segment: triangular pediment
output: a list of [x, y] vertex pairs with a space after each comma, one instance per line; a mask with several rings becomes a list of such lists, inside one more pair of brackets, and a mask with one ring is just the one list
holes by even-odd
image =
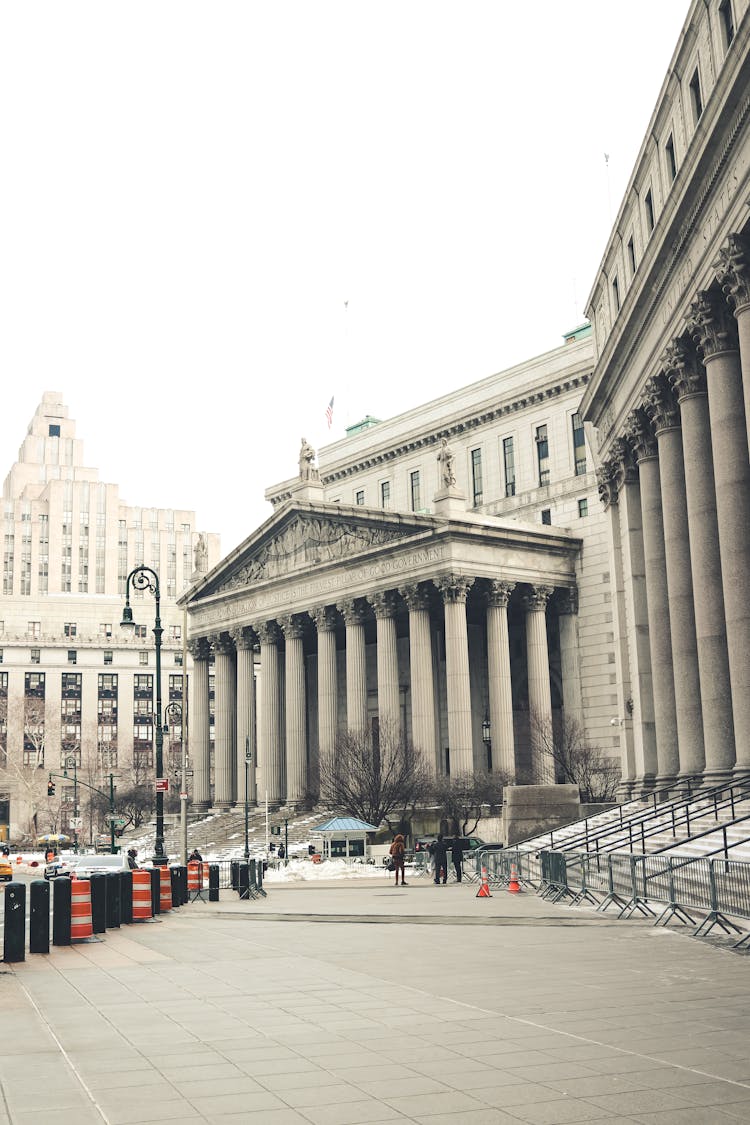
[[281, 579], [317, 568], [350, 560], [369, 551], [422, 535], [433, 527], [435, 521], [429, 516], [395, 514], [369, 510], [360, 513], [355, 507], [327, 506], [286, 507], [275, 514], [205, 578], [199, 587], [193, 587], [189, 601], [217, 594], [227, 594], [259, 583]]

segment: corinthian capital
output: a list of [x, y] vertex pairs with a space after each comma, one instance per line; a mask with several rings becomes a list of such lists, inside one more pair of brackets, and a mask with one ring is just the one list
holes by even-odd
[[675, 391], [679, 402], [688, 395], [706, 394], [707, 390], [705, 370], [689, 338], [684, 337], [673, 340], [664, 353], [663, 364], [666, 377]]
[[237, 650], [247, 650], [252, 649], [255, 643], [255, 637], [251, 629], [245, 626], [239, 626], [230, 630], [230, 634]]
[[443, 599], [444, 603], [465, 603], [470, 589], [474, 582], [474, 577], [451, 573], [433, 579], [435, 585]]
[[348, 599], [336, 604], [336, 607], [342, 615], [346, 625], [360, 625], [364, 622], [366, 614], [366, 609], [360, 599]]
[[370, 595], [367, 600], [373, 608], [376, 618], [389, 618], [393, 617], [396, 611], [397, 605], [395, 594], [393, 591], [383, 591]]
[[424, 610], [429, 609], [429, 594], [425, 587], [417, 583], [409, 583], [399, 587], [399, 592], [403, 598], [409, 610]]
[[499, 607], [507, 607], [511, 595], [515, 587], [516, 583], [499, 580], [489, 580], [487, 588], [487, 600], [488, 606]]
[[280, 634], [277, 622], [273, 620], [253, 624], [253, 628], [258, 637], [261, 644], [269, 644], [273, 645], [278, 644], [280, 638]]
[[215, 655], [228, 655], [234, 653], [234, 645], [230, 636], [226, 633], [218, 633], [210, 635], [208, 639]]
[[635, 483], [638, 479], [638, 473], [632, 442], [627, 434], [614, 440], [612, 447], [612, 461], [616, 470], [615, 486], [618, 494], [623, 485]]
[[664, 430], [680, 426], [680, 411], [671, 387], [665, 378], [661, 376], [656, 376], [648, 379], [644, 387], [643, 402], [643, 407], [653, 426], [656, 434]]
[[187, 648], [191, 656], [194, 661], [201, 660], [209, 660], [210, 648], [207, 638], [201, 637], [196, 638], [191, 638], [188, 642]]
[[309, 611], [309, 615], [314, 622], [318, 633], [335, 631], [338, 619], [336, 609], [332, 606], [319, 606]]
[[643, 409], [637, 409], [628, 416], [627, 423], [627, 436], [632, 446], [638, 463], [649, 458], [657, 456], [657, 444], [652, 425]]
[[714, 265], [719, 283], [735, 314], [750, 303], [750, 251], [745, 237], [733, 232], [728, 237], [724, 245], [719, 252], [718, 258]]
[[617, 503], [619, 490], [618, 483], [618, 462], [612, 458], [602, 464], [596, 471], [597, 483], [599, 498], [605, 510]]
[[696, 300], [691, 305], [687, 323], [689, 332], [695, 342], [704, 362], [719, 354], [738, 350], [738, 341], [736, 323], [722, 294], [712, 290], [707, 290], [698, 293]]
[[302, 639], [304, 631], [302, 617], [298, 614], [291, 614], [280, 617], [278, 623], [286, 640], [291, 640]]
[[526, 612], [535, 611], [545, 612], [549, 599], [553, 592], [554, 588], [550, 586], [540, 585], [539, 586], [531, 585], [528, 588], [522, 599]]

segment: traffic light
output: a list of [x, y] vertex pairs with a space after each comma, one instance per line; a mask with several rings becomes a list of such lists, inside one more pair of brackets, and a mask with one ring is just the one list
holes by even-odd
[[47, 792], [48, 797], [51, 797], [55, 795], [55, 783], [51, 777], [48, 779]]

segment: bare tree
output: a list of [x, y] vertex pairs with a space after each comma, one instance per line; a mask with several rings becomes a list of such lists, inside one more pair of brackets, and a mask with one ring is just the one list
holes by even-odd
[[24, 749], [27, 744], [31, 746], [35, 755], [34, 765], [39, 768], [44, 767], [46, 733], [45, 722], [45, 703], [43, 698], [33, 697], [27, 697], [24, 701], [23, 729], [24, 737]]
[[371, 731], [348, 731], [337, 739], [332, 753], [320, 757], [320, 797], [325, 803], [379, 827], [383, 821], [391, 828], [403, 821], [418, 802], [425, 799], [429, 788], [429, 773], [421, 755], [398, 731], [383, 724], [375, 736]]
[[471, 835], [476, 829], [482, 814], [483, 806], [497, 806], [502, 804], [504, 787], [508, 782], [508, 777], [503, 773], [481, 773], [463, 772], [455, 775], [439, 777], [432, 782], [432, 800], [439, 809], [452, 834], [463, 836]]
[[536, 754], [553, 761], [557, 779], [578, 786], [582, 801], [591, 803], [611, 801], [615, 799], [616, 791], [621, 778], [620, 764], [618, 760], [604, 753], [600, 748], [589, 743], [584, 728], [574, 719], [563, 717], [559, 724], [554, 724], [532, 711], [530, 718], [532, 741], [536, 749]]

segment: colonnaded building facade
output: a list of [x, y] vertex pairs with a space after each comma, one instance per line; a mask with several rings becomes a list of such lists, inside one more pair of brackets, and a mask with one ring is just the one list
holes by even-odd
[[[434, 773], [499, 770], [512, 780], [554, 782], [554, 761], [534, 748], [533, 731], [564, 716], [576, 721], [600, 750], [619, 758], [622, 708], [615, 679], [616, 659], [605, 521], [597, 500], [596, 481], [578, 407], [593, 367], [590, 328], [570, 333], [560, 348], [385, 422], [369, 418], [316, 456], [303, 439], [297, 476], [267, 490], [273, 515], [186, 594], [193, 669], [190, 740], [194, 807], [227, 807], [244, 797], [245, 755], [251, 755], [249, 798], [296, 806], [318, 795], [318, 765], [343, 731], [395, 726], [424, 754]], [[213, 763], [211, 759], [210, 666], [215, 682]]]
[[[4, 544], [0, 601], [0, 836], [17, 842], [29, 834], [36, 813], [40, 830], [53, 826], [69, 831], [74, 814], [72, 782], [57, 782], [55, 797], [47, 799], [47, 774], [74, 757], [78, 778], [107, 791], [109, 772], [121, 784], [153, 777], [155, 721], [165, 721], [155, 715], [154, 599], [149, 593], [131, 592], [136, 631], [132, 638], [120, 628], [127, 576], [134, 567], [146, 564], [159, 574], [161, 599], [163, 700], [183, 703], [183, 613], [176, 605], [177, 596], [221, 555], [217, 535], [197, 533], [194, 511], [131, 507], [120, 497], [118, 485], [100, 481], [97, 470], [85, 465], [82, 442], [59, 392], [44, 393], [2, 489]], [[181, 762], [181, 724], [172, 717], [165, 743], [166, 769], [172, 776]]]
[[596, 365], [580, 409], [596, 429], [601, 493], [610, 527], [618, 676], [634, 707], [625, 734], [624, 774], [632, 790], [692, 775], [714, 782], [750, 772], [750, 465], [747, 454], [750, 413], [750, 22], [747, 0], [696, 0], [691, 5], [601, 265], [587, 308], [595, 336]]

